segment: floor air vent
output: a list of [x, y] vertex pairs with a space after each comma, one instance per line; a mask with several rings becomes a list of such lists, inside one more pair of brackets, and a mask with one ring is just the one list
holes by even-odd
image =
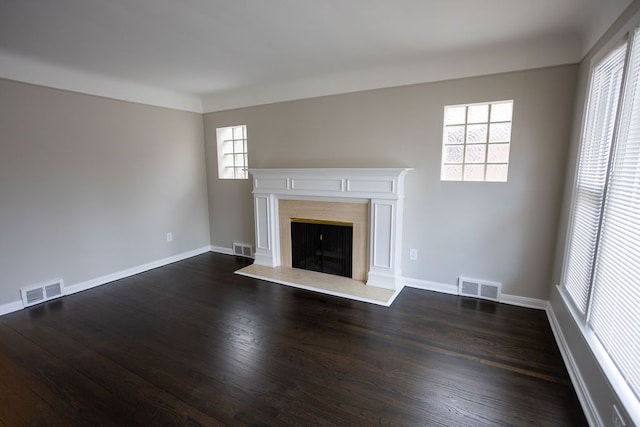
[[46, 301], [63, 296], [64, 292], [63, 280], [58, 280], [53, 282], [45, 284], [23, 288], [20, 290], [23, 304], [23, 307], [31, 306]]
[[458, 283], [458, 291], [459, 295], [485, 299], [499, 302], [501, 294], [501, 283], [487, 281], [468, 278], [460, 277]]
[[233, 251], [234, 255], [252, 258], [253, 256], [252, 246], [247, 244], [237, 243], [233, 243]]

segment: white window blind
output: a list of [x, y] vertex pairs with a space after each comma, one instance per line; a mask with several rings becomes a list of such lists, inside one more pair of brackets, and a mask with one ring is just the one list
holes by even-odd
[[621, 380], [612, 381], [618, 387], [624, 387], [623, 395], [635, 395], [635, 401], [626, 403], [636, 406], [640, 400], [640, 28], [629, 35], [629, 42], [617, 46], [593, 68], [580, 152], [564, 275], [564, 288], [581, 313], [584, 326], [595, 334], [595, 347], [604, 349], [606, 355], [598, 356], [606, 371], [611, 369], [620, 374]]
[[640, 86], [640, 40], [636, 31], [631, 43], [628, 67], [617, 130], [602, 217], [602, 222], [594, 273], [594, 285], [588, 317], [590, 326], [635, 394], [640, 398]]
[[626, 43], [616, 48], [599, 63], [593, 70], [579, 160], [576, 184], [571, 234], [565, 277], [565, 287], [582, 314], [586, 314], [592, 278], [592, 272], [603, 201], [609, 155], [613, 135], [625, 61]]

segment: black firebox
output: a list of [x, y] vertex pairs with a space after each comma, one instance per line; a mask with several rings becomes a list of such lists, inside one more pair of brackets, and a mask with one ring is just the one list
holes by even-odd
[[353, 234], [353, 224], [347, 223], [291, 218], [292, 252], [292, 267], [352, 278], [352, 256]]

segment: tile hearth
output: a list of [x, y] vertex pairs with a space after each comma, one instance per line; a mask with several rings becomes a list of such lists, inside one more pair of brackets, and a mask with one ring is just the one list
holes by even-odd
[[254, 264], [234, 272], [237, 274], [302, 289], [384, 306], [390, 306], [401, 290], [393, 290], [370, 286], [366, 286], [363, 282], [344, 277], [287, 267], [268, 267]]

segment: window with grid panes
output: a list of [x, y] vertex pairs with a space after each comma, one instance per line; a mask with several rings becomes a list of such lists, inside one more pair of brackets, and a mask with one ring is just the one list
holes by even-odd
[[513, 106], [513, 100], [505, 100], [496, 102], [445, 106], [442, 157], [441, 180], [446, 181], [484, 181], [507, 182], [510, 149]]
[[217, 147], [219, 175], [219, 179], [248, 179], [248, 173], [247, 130], [245, 125], [239, 125], [229, 127], [217, 128]]

